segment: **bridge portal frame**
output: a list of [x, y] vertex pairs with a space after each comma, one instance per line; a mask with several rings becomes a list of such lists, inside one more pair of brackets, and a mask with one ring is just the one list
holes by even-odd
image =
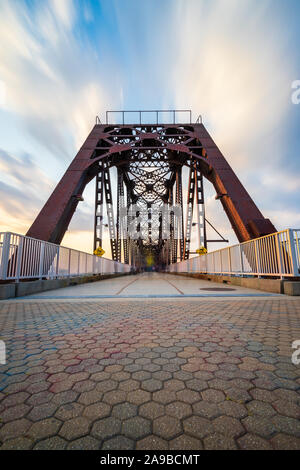
[[[105, 124], [97, 123], [93, 128], [85, 141], [46, 203], [27, 232], [27, 236], [54, 243], [60, 244], [76, 209], [86, 185], [95, 177], [99, 178], [99, 173], [103, 167], [108, 165], [115, 166], [115, 160], [124, 161], [135, 147], [134, 143], [125, 140], [132, 131], [138, 132], [139, 140], [139, 150], [149, 149], [149, 141], [152, 151], [156, 145], [159, 150], [163, 148], [172, 154], [173, 163], [185, 164], [186, 157], [196, 163], [197, 171], [212, 183], [216, 191], [216, 199], [220, 200], [224, 210], [239, 241], [242, 242], [276, 232], [276, 229], [270, 220], [264, 217], [209, 134], [202, 122], [198, 122], [194, 124]], [[175, 174], [176, 188], [176, 199], [182, 199], [182, 184], [179, 171]], [[182, 241], [180, 247], [180, 259], [187, 257], [188, 250], [187, 243]], [[168, 136], [181, 134], [185, 135], [184, 141], [175, 143]], [[118, 253], [118, 244], [117, 235], [113, 236], [114, 251]], [[176, 250], [173, 245], [172, 256], [173, 260], [177, 257]], [[111, 137], [118, 131], [118, 137], [123, 137], [123, 141]], [[167, 138], [163, 138], [159, 132], [163, 130]], [[131, 182], [125, 181], [129, 188]]]

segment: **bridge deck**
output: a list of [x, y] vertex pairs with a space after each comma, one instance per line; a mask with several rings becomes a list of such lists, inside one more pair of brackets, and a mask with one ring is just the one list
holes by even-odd
[[[214, 292], [215, 297], [187, 297], [199, 291], [199, 287], [214, 287], [213, 284], [167, 275], [143, 274], [46, 293], [38, 299], [30, 298], [0, 302], [0, 331], [7, 348], [7, 364], [0, 367], [0, 448], [71, 449], [210, 449], [217, 448], [300, 449], [300, 366], [292, 363], [292, 342], [300, 338], [300, 300], [286, 296], [257, 296], [263, 294], [243, 290]], [[120, 298], [121, 294], [134, 296], [141, 292], [145, 295], [160, 294], [161, 298]], [[114, 298], [91, 298], [109, 290]], [[68, 294], [69, 298], [59, 298], [63, 292]]]
[[24, 299], [52, 299], [75, 298], [103, 298], [116, 297], [120, 298], [153, 297], [161, 298], [166, 297], [248, 297], [263, 297], [273, 295], [261, 291], [235, 286], [230, 286], [222, 284], [164, 273], [144, 273], [142, 274], [127, 276], [91, 283], [68, 287], [24, 297]]

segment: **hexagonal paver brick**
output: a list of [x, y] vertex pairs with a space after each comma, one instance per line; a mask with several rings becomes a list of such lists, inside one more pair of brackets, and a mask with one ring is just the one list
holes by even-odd
[[230, 388], [225, 391], [226, 396], [226, 400], [227, 399], [239, 402], [240, 403], [246, 403], [250, 401], [251, 399], [251, 397], [247, 391], [242, 389], [234, 388]]
[[199, 392], [187, 389], [179, 391], [176, 394], [177, 400], [182, 401], [186, 403], [192, 404], [197, 402], [201, 400], [201, 397]]
[[211, 388], [201, 392], [201, 397], [202, 395], [203, 400], [210, 402], [217, 403], [221, 402], [225, 400], [225, 394], [220, 390], [216, 390]]
[[134, 441], [124, 436], [118, 436], [113, 438], [112, 438], [105, 441], [102, 446], [102, 450], [130, 450], [134, 449]]
[[27, 432], [30, 427], [32, 423], [28, 420], [24, 418], [18, 420], [12, 421], [3, 425], [0, 429], [0, 441], [4, 442], [5, 441], [9, 439], [16, 438], [17, 438], [23, 435]]
[[169, 449], [172, 450], [199, 450], [203, 449], [203, 445], [201, 441], [201, 440], [195, 438], [185, 434], [183, 434], [178, 437], [170, 441], [169, 445]]
[[112, 409], [112, 415], [121, 420], [125, 420], [130, 418], [136, 416], [138, 412], [138, 408], [137, 406], [132, 404], [132, 403], [125, 402], [120, 404], [115, 405]]
[[172, 376], [171, 372], [161, 370], [156, 372], [155, 372], [152, 374], [153, 378], [162, 381], [166, 381], [172, 378]]
[[72, 441], [67, 445], [67, 449], [70, 450], [99, 450], [100, 446], [100, 442], [96, 439], [90, 436], [85, 436], [78, 439], [76, 439]]
[[79, 404], [79, 403], [74, 402], [72, 403], [67, 403], [59, 407], [55, 414], [55, 417], [61, 420], [65, 421], [69, 419], [74, 418], [80, 415], [81, 414], [83, 409], [84, 409], [83, 405]]
[[36, 440], [39, 440], [44, 438], [48, 438], [57, 434], [62, 425], [61, 421], [58, 420], [54, 418], [49, 418], [37, 422], [33, 424], [30, 428], [27, 433], [28, 436]]
[[95, 373], [90, 376], [90, 380], [94, 382], [99, 382], [104, 381], [109, 379], [111, 374], [104, 371], [99, 372]]
[[209, 380], [208, 383], [210, 388], [220, 390], [226, 392], [227, 389], [234, 388], [231, 385], [229, 380], [215, 379], [211, 380]]
[[180, 434], [182, 432], [182, 428], [180, 420], [172, 416], [168, 416], [166, 415], [155, 419], [153, 422], [153, 433], [163, 438], [168, 440], [173, 438]]
[[6, 441], [0, 446], [0, 450], [28, 450], [32, 448], [33, 446], [33, 440], [26, 437], [18, 437], [20, 438], [11, 439]]
[[[116, 389], [118, 385], [118, 382], [113, 380], [106, 380], [99, 382], [96, 386], [96, 390], [103, 393]], [[89, 393], [88, 391], [87, 393]], [[90, 393], [92, 393], [91, 391]]]
[[75, 390], [67, 390], [69, 391], [65, 391], [55, 394], [52, 399], [52, 402], [57, 404], [60, 405], [71, 402], [76, 401], [79, 395], [79, 393], [74, 391]]
[[272, 406], [268, 403], [256, 400], [252, 400], [252, 401], [246, 404], [246, 406], [249, 412], [249, 415], [258, 415], [264, 417], [269, 417], [273, 416], [277, 413], [276, 412]]
[[185, 433], [199, 439], [203, 438], [208, 434], [213, 432], [213, 427], [211, 423], [208, 419], [198, 416], [193, 416], [188, 418], [183, 421], [183, 426]]
[[191, 405], [188, 404], [183, 402], [177, 401], [171, 403], [166, 406], [166, 414], [177, 418], [180, 419], [186, 418], [192, 414], [192, 409]]
[[114, 391], [107, 392], [104, 394], [102, 400], [107, 403], [111, 405], [113, 405], [124, 402], [126, 400], [127, 392], [120, 390], [112, 390]]
[[237, 441], [240, 448], [246, 450], [272, 450], [273, 448], [271, 444], [266, 440], [262, 438], [259, 436], [248, 433], [238, 439]]
[[152, 401], [150, 401], [140, 406], [139, 411], [139, 415], [140, 415], [151, 420], [156, 418], [165, 414], [165, 408], [162, 404]]
[[101, 401], [103, 395], [99, 390], [95, 389], [90, 391], [81, 393], [81, 394], [78, 399], [78, 402], [84, 405], [89, 405]]
[[193, 411], [194, 414], [210, 419], [214, 418], [221, 415], [222, 413], [219, 409], [217, 405], [217, 404], [202, 400], [192, 405]]
[[15, 406], [16, 405], [24, 403], [29, 398], [27, 397], [31, 398], [31, 395], [30, 397], [29, 393], [22, 391], [23, 392], [19, 392], [11, 394], [7, 396], [1, 401], [1, 405], [5, 407]]
[[29, 419], [33, 421], [37, 421], [53, 416], [58, 408], [58, 405], [54, 403], [46, 403], [36, 406], [33, 407], [33, 408], [27, 416], [28, 418]]
[[242, 423], [246, 430], [251, 434], [256, 434], [264, 438], [268, 439], [273, 436], [276, 432], [276, 428], [269, 418], [262, 417], [258, 416], [247, 416], [249, 417], [242, 419]]
[[130, 379], [125, 381], [124, 381], [119, 384], [119, 389], [122, 390], [127, 391], [125, 392], [133, 391], [139, 388], [140, 384], [139, 381]]
[[[277, 411], [276, 412], [282, 415], [298, 419], [300, 420], [300, 406], [293, 402], [289, 402], [282, 400], [277, 400], [272, 403], [273, 408]], [[300, 397], [299, 399], [299, 404], [300, 402]]]
[[115, 435], [120, 433], [121, 429], [121, 422], [120, 420], [115, 418], [116, 417], [106, 417], [108, 418], [101, 419], [94, 423], [93, 428], [92, 426], [91, 434], [97, 438], [102, 440], [108, 438], [115, 436]]
[[90, 425], [90, 420], [85, 417], [77, 417], [69, 420], [65, 422], [59, 432], [60, 436], [64, 438], [69, 441], [79, 438], [79, 437], [87, 435], [89, 431]]
[[292, 402], [299, 403], [299, 393], [292, 390], [282, 389], [284, 388], [279, 388], [273, 391], [275, 397], [276, 395], [277, 399], [282, 399], [286, 401], [290, 401]]
[[176, 396], [175, 392], [164, 389], [158, 391], [153, 393], [153, 400], [157, 402], [162, 404], [166, 404], [171, 403], [171, 402], [176, 400]]
[[118, 382], [122, 382], [131, 378], [130, 373], [122, 371], [121, 371], [113, 374], [112, 373], [111, 379], [116, 381]]
[[132, 378], [133, 380], [144, 381], [151, 378], [151, 373], [146, 371], [137, 371], [139, 372], [135, 372], [132, 374]]
[[100, 402], [90, 405], [85, 407], [83, 412], [82, 415], [92, 420], [103, 418], [109, 416], [111, 412], [111, 406], [106, 403]]
[[136, 449], [139, 450], [156, 450], [154, 451], [163, 450], [167, 450], [169, 446], [167, 441], [157, 436], [153, 435], [149, 435], [143, 439], [139, 440], [136, 445]]
[[205, 450], [233, 450], [237, 449], [237, 446], [235, 440], [231, 437], [229, 437], [223, 434], [218, 433], [214, 433], [205, 437], [203, 441]]
[[83, 380], [85, 381], [76, 382], [72, 388], [76, 391], [80, 393], [89, 391], [94, 389], [96, 385], [92, 380]]
[[127, 401], [136, 405], [140, 405], [149, 401], [151, 397], [150, 393], [146, 391], [142, 390], [134, 390], [136, 391], [129, 392], [127, 395]]
[[34, 405], [34, 406], [46, 403], [49, 403], [52, 398], [54, 395], [54, 394], [46, 390], [38, 393], [36, 393], [30, 396], [27, 401], [27, 404]]
[[166, 390], [170, 390], [176, 392], [184, 389], [185, 388], [185, 384], [183, 381], [176, 379], [173, 379], [165, 381], [164, 386], [164, 387]]
[[152, 392], [160, 390], [162, 388], [163, 384], [162, 382], [156, 379], [149, 379], [142, 382], [141, 383], [141, 388], [147, 391]]
[[34, 446], [34, 450], [63, 450], [67, 447], [67, 442], [63, 439], [58, 436], [53, 436], [53, 437], [46, 439], [43, 440], [39, 442]]
[[122, 426], [122, 432], [125, 436], [135, 440], [142, 439], [142, 438], [147, 436], [147, 435], [151, 434], [151, 422], [148, 420], [139, 416], [136, 416], [123, 421]]
[[220, 411], [222, 415], [224, 415], [235, 418], [240, 419], [245, 417], [248, 416], [248, 411], [244, 405], [228, 400], [223, 401], [225, 402], [218, 403], [218, 408]]
[[283, 433], [292, 435], [296, 437], [300, 437], [300, 421], [297, 419], [281, 415], [277, 415], [270, 418], [270, 419], [272, 423], [276, 428], [276, 429], [279, 433]]
[[152, 363], [144, 365], [143, 366], [143, 370], [146, 371], [153, 373], [158, 371], [160, 370], [160, 366], [156, 364]]
[[276, 399], [276, 391], [272, 392], [273, 391], [263, 390], [265, 389], [253, 388], [255, 389], [251, 389], [249, 393], [253, 398], [255, 400], [271, 403], [275, 401]]
[[215, 418], [212, 422], [212, 424], [216, 433], [235, 438], [240, 436], [245, 433], [245, 430], [241, 424], [240, 421], [235, 418], [227, 416], [222, 416]]
[[20, 404], [18, 405], [12, 406], [8, 408], [1, 412], [0, 417], [0, 423], [2, 422], [3, 423], [16, 420], [25, 417], [31, 408], [31, 407], [25, 404]]
[[270, 442], [275, 449], [280, 450], [300, 450], [300, 438], [298, 438], [294, 436], [279, 433], [270, 440]]

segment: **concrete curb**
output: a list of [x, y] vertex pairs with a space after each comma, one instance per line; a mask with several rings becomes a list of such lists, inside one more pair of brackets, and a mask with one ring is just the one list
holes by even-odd
[[230, 276], [208, 274], [186, 273], [177, 273], [173, 272], [169, 274], [173, 274], [211, 281], [221, 283], [235, 285], [252, 289], [281, 294], [284, 294], [292, 296], [300, 296], [300, 281], [290, 281], [278, 279], [251, 278]]
[[57, 289], [69, 286], [108, 279], [130, 274], [131, 273], [118, 273], [116, 274], [96, 275], [82, 276], [58, 279], [28, 281], [5, 284], [0, 284], [0, 299], [3, 300], [11, 298], [20, 297], [44, 291]]

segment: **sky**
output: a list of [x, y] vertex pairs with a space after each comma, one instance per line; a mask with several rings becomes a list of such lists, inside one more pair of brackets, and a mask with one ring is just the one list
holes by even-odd
[[[272, 220], [277, 229], [300, 228], [300, 105], [292, 102], [292, 83], [300, 78], [300, 0], [42, 0], [0, 0], [0, 230], [25, 234], [94, 125], [96, 114], [103, 120], [108, 109], [191, 109], [195, 120], [200, 113], [205, 125], [222, 152], [264, 215]], [[80, 203], [63, 241], [64, 245], [91, 252], [93, 239], [94, 181], [84, 191], [84, 202]], [[205, 184], [207, 217], [232, 244], [237, 240], [209, 182]]]

